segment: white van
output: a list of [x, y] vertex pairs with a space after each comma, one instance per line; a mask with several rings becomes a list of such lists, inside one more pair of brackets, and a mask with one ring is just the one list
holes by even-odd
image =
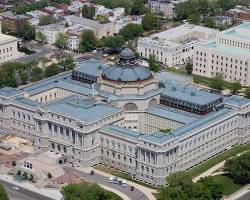
[[127, 187], [127, 181], [126, 180], [122, 180], [122, 187]]
[[109, 183], [113, 183], [114, 181], [114, 177], [111, 176], [109, 179]]

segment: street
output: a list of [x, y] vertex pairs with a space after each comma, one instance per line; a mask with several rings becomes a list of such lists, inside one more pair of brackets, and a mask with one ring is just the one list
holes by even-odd
[[136, 188], [134, 188], [134, 191], [130, 191], [130, 185], [127, 185], [127, 187], [122, 187], [122, 186], [117, 184], [109, 183], [109, 178], [98, 174], [96, 173], [93, 175], [89, 175], [91, 174], [87, 173], [77, 170], [75, 170], [77, 173], [87, 180], [94, 181], [103, 185], [114, 188], [114, 189], [119, 191], [124, 194], [132, 200], [148, 200], [148, 199], [141, 191]]
[[10, 184], [1, 180], [0, 183], [4, 186], [6, 191], [8, 194], [10, 200], [54, 200], [52, 199], [39, 194], [23, 188], [21, 188], [18, 186], [20, 189], [21, 190], [16, 191], [13, 189], [11, 188], [16, 185]]
[[250, 200], [250, 192], [247, 192], [247, 193], [236, 199], [237, 200]]

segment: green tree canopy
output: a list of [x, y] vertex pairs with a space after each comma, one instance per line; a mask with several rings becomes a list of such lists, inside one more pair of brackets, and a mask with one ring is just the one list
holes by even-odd
[[153, 54], [149, 55], [149, 60], [148, 61], [149, 65], [149, 69], [154, 72], [156, 72], [160, 71], [160, 66], [157, 60], [156, 59], [155, 55], [151, 55]]
[[89, 30], [85, 30], [87, 31], [84, 31], [81, 35], [79, 46], [79, 51], [82, 52], [87, 52], [92, 50], [96, 47], [97, 41], [93, 31]]
[[207, 17], [206, 19], [205, 17], [204, 25], [209, 28], [214, 28], [215, 27], [215, 23], [213, 19], [211, 17]]
[[41, 80], [43, 77], [43, 70], [41, 68], [37, 67], [33, 67], [31, 73], [31, 81], [35, 82]]
[[120, 30], [120, 35], [126, 40], [131, 40], [135, 38], [136, 37], [140, 36], [143, 32], [144, 31], [142, 25], [135, 24], [131, 23], [128, 24]]
[[68, 39], [65, 33], [61, 32], [59, 32], [56, 37], [55, 45], [59, 48], [64, 49], [66, 48], [68, 43]]
[[52, 64], [45, 68], [45, 69], [44, 73], [46, 77], [50, 77], [58, 74], [59, 73], [59, 69], [58, 65], [53, 63], [54, 64]]
[[66, 71], [74, 69], [75, 65], [76, 66], [73, 58], [71, 54], [62, 54], [60, 59], [59, 60], [59, 65], [61, 65], [64, 69]]
[[19, 37], [23, 38], [25, 40], [29, 41], [35, 38], [35, 30], [34, 25], [33, 27], [30, 23], [26, 22], [25, 23], [24, 22], [20, 28], [19, 27], [18, 33]]
[[240, 83], [239, 82], [235, 82], [230, 85], [230, 89], [233, 94], [237, 94], [238, 91], [242, 89], [242, 87]]
[[8, 196], [3, 186], [0, 184], [0, 200], [9, 200]]
[[0, 87], [10, 86], [11, 87], [15, 87], [17, 86], [16, 73], [17, 68], [17, 64], [12, 62], [8, 62], [10, 63], [6, 63], [1, 66], [0, 71]]
[[246, 98], [250, 99], [250, 87], [249, 87], [244, 90], [244, 94], [245, 98]]
[[144, 5], [144, 1], [142, 0], [134, 0], [134, 1], [131, 7], [130, 12], [131, 15], [143, 15], [147, 10]]
[[85, 18], [92, 19], [95, 15], [95, 8], [91, 6], [85, 5], [82, 7], [81, 13], [82, 11], [82, 16]]
[[156, 14], [152, 13], [146, 13], [143, 18], [142, 21], [142, 25], [144, 30], [147, 31], [153, 30], [155, 28], [160, 28], [161, 24], [161, 20], [160, 19]]
[[198, 181], [203, 185], [210, 190], [211, 194], [213, 200], [220, 200], [222, 198], [223, 194], [223, 189], [222, 185], [215, 183], [212, 177], [210, 176], [208, 177], [202, 178]]
[[188, 16], [188, 19], [190, 23], [195, 24], [199, 24], [200, 22], [200, 15], [197, 11], [197, 13], [193, 13]]
[[186, 65], [186, 70], [189, 75], [191, 75], [193, 70], [193, 64], [190, 62], [189, 61]]
[[172, 187], [184, 187], [184, 186], [192, 184], [192, 179], [191, 175], [186, 172], [178, 172], [174, 173], [170, 175], [166, 178], [168, 184]]
[[46, 38], [47, 39], [45, 34], [39, 31], [37, 32], [36, 33], [36, 40], [41, 43], [42, 43], [42, 44], [46, 42]]
[[108, 36], [110, 37], [106, 37], [104, 40], [104, 45], [105, 47], [118, 48], [122, 47], [125, 43], [124, 39], [122, 37], [118, 36]]
[[214, 79], [212, 79], [209, 85], [209, 87], [219, 90], [223, 90], [224, 84], [224, 82], [222, 77], [219, 73]]
[[161, 200], [189, 200], [188, 196], [187, 195], [181, 188], [177, 187], [163, 187], [165, 188], [161, 188], [159, 192], [158, 199]]
[[233, 158], [226, 161], [225, 166], [225, 171], [229, 172], [229, 173], [233, 178], [236, 183], [243, 184], [250, 183], [250, 153], [248, 152], [246, 153], [241, 155]]

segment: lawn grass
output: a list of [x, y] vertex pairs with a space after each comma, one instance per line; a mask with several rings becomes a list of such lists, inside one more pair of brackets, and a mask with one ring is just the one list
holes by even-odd
[[221, 162], [230, 158], [231, 157], [235, 156], [240, 153], [244, 151], [250, 150], [250, 144], [246, 144], [248, 145], [239, 145], [235, 146], [228, 150], [227, 150], [220, 154], [206, 161], [201, 164], [198, 165], [194, 167], [188, 171], [192, 177], [195, 177], [201, 174], [209, 169], [215, 165]]
[[[195, 74], [191, 75], [193, 76], [193, 82], [197, 84], [201, 84], [202, 85], [210, 87], [208, 86], [210, 86], [212, 81], [214, 81], [214, 79], [212, 78], [205, 77], [197, 75], [193, 75]], [[223, 82], [223, 89], [228, 89], [232, 88], [232, 84], [234, 84], [229, 82], [223, 81]]]
[[223, 194], [227, 196], [239, 190], [246, 185], [242, 185], [235, 183], [234, 183], [233, 179], [229, 177], [225, 174], [221, 174], [223, 175], [219, 175], [213, 176], [213, 178], [214, 182], [222, 185], [223, 189]]
[[177, 74], [188, 75], [186, 70], [185, 67], [176, 68], [174, 67], [168, 67], [166, 70], [170, 72], [176, 73]]
[[143, 182], [142, 182], [132, 179], [132, 176], [126, 173], [110, 167], [99, 164], [93, 167], [96, 169], [112, 175], [115, 176], [119, 177], [120, 178], [125, 179], [127, 180], [141, 185], [152, 189], [156, 189], [157, 188], [153, 186], [145, 183]]
[[106, 195], [107, 193], [107, 199], [114, 200], [123, 200], [120, 196], [110, 191], [106, 190], [105, 191]]

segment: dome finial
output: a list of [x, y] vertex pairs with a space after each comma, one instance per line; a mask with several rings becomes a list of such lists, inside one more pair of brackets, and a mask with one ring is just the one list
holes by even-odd
[[120, 53], [119, 58], [120, 56], [120, 59], [128, 60], [133, 59], [135, 58], [135, 54], [130, 48], [126, 47], [124, 47]]

